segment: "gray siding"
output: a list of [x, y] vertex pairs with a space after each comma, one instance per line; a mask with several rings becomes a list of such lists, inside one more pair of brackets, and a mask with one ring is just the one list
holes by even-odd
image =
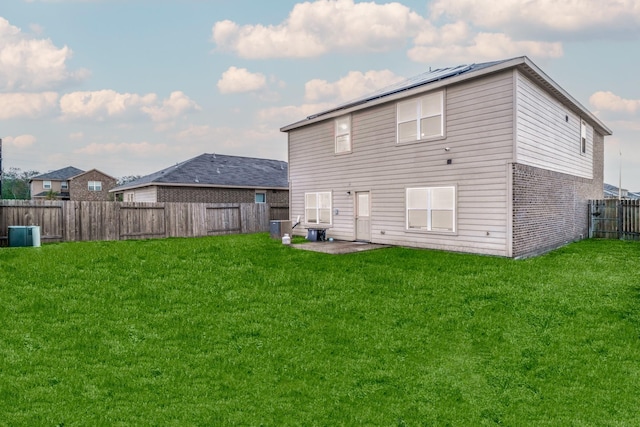
[[[445, 139], [398, 145], [396, 141], [395, 103], [391, 102], [352, 113], [352, 131], [353, 153], [338, 155], [334, 154], [333, 119], [289, 131], [289, 164], [291, 192], [291, 218], [302, 217], [303, 224], [293, 230], [298, 234], [304, 234], [304, 192], [331, 191], [334, 213], [332, 226], [326, 235], [339, 239], [355, 239], [354, 208], [355, 191], [371, 191], [371, 241], [378, 243], [502, 255], [509, 255], [508, 221], [510, 174], [507, 164], [513, 160], [513, 113], [514, 75], [511, 70], [502, 73], [447, 87], [445, 94]], [[405, 230], [405, 188], [410, 187], [435, 186], [454, 184], [457, 188], [457, 232], [453, 234], [414, 232]]]
[[517, 71], [517, 150], [517, 162], [523, 164], [562, 173], [590, 179], [593, 178], [593, 128], [587, 124], [587, 150], [585, 154], [581, 154], [580, 147], [580, 128], [581, 118], [566, 107], [522, 74]]

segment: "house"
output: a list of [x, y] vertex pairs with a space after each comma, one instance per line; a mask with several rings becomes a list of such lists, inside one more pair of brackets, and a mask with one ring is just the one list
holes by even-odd
[[620, 189], [616, 186], [610, 184], [604, 183], [604, 198], [607, 199], [619, 199], [617, 198], [628, 200], [636, 200], [640, 199], [640, 195], [636, 192], [631, 192], [624, 188]]
[[96, 169], [92, 169], [86, 172], [73, 166], [69, 166], [64, 168], [35, 176], [30, 179], [30, 186], [31, 196], [32, 200], [45, 199], [85, 201], [104, 201], [109, 200], [109, 190], [116, 186], [117, 179]]
[[123, 185], [111, 190], [118, 200], [137, 202], [178, 202], [211, 203], [267, 203], [288, 206], [288, 170], [287, 163], [283, 161], [205, 153]]
[[310, 229], [324, 229], [329, 238], [513, 257], [532, 256], [585, 237], [588, 233], [587, 200], [603, 198], [604, 137], [612, 131], [525, 56], [512, 59], [433, 70], [393, 86], [281, 128], [288, 136], [290, 208], [292, 218], [300, 217], [301, 223], [293, 232], [303, 236]]

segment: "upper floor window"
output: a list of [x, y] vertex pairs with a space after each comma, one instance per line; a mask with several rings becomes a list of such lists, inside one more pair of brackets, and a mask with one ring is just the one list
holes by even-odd
[[63, 190], [67, 190], [68, 188], [68, 182], [66, 181], [62, 181], [61, 184], [61, 189]]
[[397, 103], [397, 142], [400, 143], [417, 141], [432, 138], [444, 136], [444, 95], [443, 91], [437, 92]]
[[581, 154], [586, 154], [587, 148], [587, 126], [585, 121], [581, 120], [580, 133], [580, 148]]
[[350, 138], [351, 130], [351, 119], [349, 115], [335, 119], [335, 153], [340, 153], [351, 152], [351, 136]]
[[43, 189], [48, 190], [52, 189], [52, 184], [50, 180], [46, 180], [44, 181], [43, 182]]
[[88, 181], [88, 190], [91, 191], [102, 191], [102, 185], [101, 181]]
[[455, 208], [456, 202], [455, 187], [426, 187], [422, 188], [407, 188], [406, 193], [406, 229], [432, 231], [455, 232]]
[[331, 192], [318, 192], [314, 193], [305, 193], [305, 222], [311, 224], [331, 224]]
[[255, 203], [266, 203], [266, 193], [264, 192], [256, 192], [255, 195]]

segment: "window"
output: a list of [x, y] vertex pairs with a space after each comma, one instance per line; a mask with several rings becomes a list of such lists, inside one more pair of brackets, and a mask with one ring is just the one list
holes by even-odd
[[580, 138], [580, 146], [581, 154], [586, 154], [587, 140], [587, 126], [585, 122], [581, 120], [580, 133], [581, 137]]
[[88, 181], [88, 190], [91, 191], [102, 191], [102, 185], [101, 181]]
[[266, 193], [264, 192], [256, 192], [255, 195], [255, 203], [266, 203]]
[[350, 116], [344, 116], [335, 120], [335, 153], [340, 153], [351, 152], [351, 137], [350, 139], [351, 123]]
[[43, 181], [43, 189], [48, 190], [52, 189], [52, 185], [51, 181]]
[[397, 106], [397, 142], [400, 143], [417, 141], [432, 138], [444, 136], [443, 107], [443, 91], [438, 92], [398, 103]]
[[67, 190], [68, 188], [68, 182], [66, 181], [62, 181], [61, 184], [61, 189], [63, 190]]
[[432, 231], [455, 232], [455, 187], [428, 187], [424, 188], [408, 188], [406, 191], [406, 212], [407, 229]]
[[331, 192], [319, 192], [317, 193], [305, 193], [305, 217], [306, 223], [313, 224], [331, 224]]

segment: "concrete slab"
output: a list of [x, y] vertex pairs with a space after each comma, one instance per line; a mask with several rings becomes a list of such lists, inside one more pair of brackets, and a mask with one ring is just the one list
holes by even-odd
[[345, 254], [384, 248], [389, 247], [388, 245], [374, 244], [365, 242], [343, 241], [335, 241], [328, 241], [308, 242], [296, 244], [292, 244], [291, 246], [297, 249], [319, 252], [330, 254]]

